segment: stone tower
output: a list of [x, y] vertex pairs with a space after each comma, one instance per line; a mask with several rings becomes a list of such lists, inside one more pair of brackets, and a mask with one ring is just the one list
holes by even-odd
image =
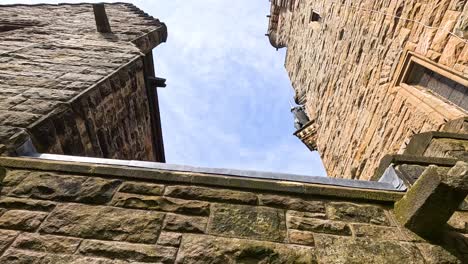
[[[384, 0], [348, 1], [316, 0], [271, 0], [271, 12], [269, 16], [268, 36], [271, 44], [277, 49], [287, 48], [285, 65], [295, 91], [296, 104], [304, 105], [311, 121], [295, 133], [311, 150], [318, 149], [329, 176], [368, 180], [375, 176], [380, 160], [387, 154], [404, 153], [406, 146], [413, 135], [430, 131], [454, 131], [449, 129], [455, 121], [468, 115], [468, 5], [465, 0], [415, 1]], [[456, 151], [466, 150], [466, 143], [456, 146], [450, 155], [456, 155]]]
[[23, 154], [35, 148], [38, 152], [96, 157], [161, 161], [165, 161], [156, 86], [164, 86], [164, 80], [154, 76], [152, 49], [167, 39], [167, 31], [165, 25], [131, 4], [108, 4], [104, 6], [87, 4], [65, 5], [2, 6], [0, 10], [0, 153], [7, 155]]

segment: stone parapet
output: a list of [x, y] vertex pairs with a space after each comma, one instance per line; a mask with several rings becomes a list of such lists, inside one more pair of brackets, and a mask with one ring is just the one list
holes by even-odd
[[[349, 188], [348, 192], [343, 192], [343, 187], [290, 182], [271, 181], [225, 175], [167, 171], [132, 167], [56, 161], [27, 158], [0, 158], [0, 259], [2, 263], [31, 262], [40, 260], [58, 263], [78, 262], [93, 263], [215, 263], [219, 262], [238, 263], [401, 263], [463, 263], [458, 251], [447, 251], [444, 245], [433, 245], [397, 224], [393, 212], [393, 202], [401, 198], [401, 192], [397, 192]], [[455, 230], [463, 236], [468, 230], [460, 228], [460, 220], [453, 220]], [[355, 193], [362, 193], [359, 199]]]

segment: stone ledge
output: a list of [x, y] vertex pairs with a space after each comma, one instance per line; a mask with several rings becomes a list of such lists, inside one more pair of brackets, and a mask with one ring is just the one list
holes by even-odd
[[423, 156], [426, 149], [430, 146], [432, 139], [439, 138], [443, 138], [459, 140], [468, 140], [468, 134], [455, 133], [449, 132], [440, 132], [435, 131], [431, 132], [427, 132], [418, 134], [412, 137], [405, 150], [405, 154], [412, 155], [419, 155]]
[[392, 164], [396, 165], [401, 164], [421, 165], [424, 166], [434, 165], [444, 167], [453, 167], [458, 160], [454, 158], [425, 157], [417, 155], [397, 154], [385, 155], [380, 162], [379, 166], [370, 180], [373, 181], [378, 181], [388, 167]]
[[363, 200], [378, 202], [394, 202], [402, 198], [404, 193], [396, 191], [389, 191], [347, 187], [279, 180], [273, 180], [249, 178], [237, 176], [202, 174], [204, 173], [181, 172], [112, 165], [105, 165], [86, 163], [58, 161], [44, 160], [32, 158], [0, 157], [0, 166], [10, 168], [40, 170], [85, 174], [92, 174], [103, 177], [118, 177], [128, 179], [136, 179], [140, 180], [203, 185], [210, 186], [227, 187], [250, 190], [263, 191], [272, 191], [307, 196], [321, 196]]

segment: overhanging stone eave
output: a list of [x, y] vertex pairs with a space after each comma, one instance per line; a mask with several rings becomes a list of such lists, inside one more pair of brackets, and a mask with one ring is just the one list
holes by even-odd
[[47, 154], [36, 154], [35, 157], [0, 157], [0, 166], [8, 168], [57, 171], [71, 173], [99, 175], [101, 177], [107, 177], [114, 176], [139, 180], [145, 180], [162, 181], [189, 184], [199, 184], [211, 186], [236, 188], [263, 191], [274, 191], [297, 195], [335, 197], [390, 203], [398, 201], [405, 193], [396, 190], [390, 184], [374, 182], [339, 179], [323, 177], [304, 176], [290, 174], [224, 169], [202, 168], [151, 162], [123, 160], [101, 159], [71, 156]]

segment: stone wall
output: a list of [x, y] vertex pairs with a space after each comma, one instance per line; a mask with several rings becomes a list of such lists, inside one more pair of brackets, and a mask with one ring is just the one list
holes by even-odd
[[81, 95], [67, 106], [58, 108], [44, 118], [33, 124], [30, 129], [35, 145], [39, 152], [46, 153], [61, 153], [80, 156], [103, 157], [121, 159], [154, 160], [149, 108], [144, 77], [143, 64], [142, 58], [136, 58], [87, 92]]
[[[399, 71], [402, 58], [410, 52], [427, 59], [461, 78], [468, 79], [467, 15], [468, 4], [462, 0], [413, 1], [393, 0], [340, 1], [322, 0], [296, 0], [291, 8], [283, 8], [279, 16], [273, 42], [287, 46], [286, 67], [299, 103], [304, 103], [317, 131], [317, 146], [329, 175], [333, 177], [368, 179], [373, 175], [380, 159], [386, 154], [396, 153], [404, 149], [405, 144], [412, 135], [426, 131], [439, 130], [445, 122], [463, 116], [467, 113], [431, 94], [414, 89], [409, 91], [393, 85]], [[320, 22], [309, 22], [312, 10], [320, 14]], [[447, 32], [452, 31], [456, 36]]]
[[165, 41], [167, 34], [164, 24], [146, 14], [131, 4], [105, 4], [110, 22], [112, 33], [103, 34], [97, 33], [92, 4], [66, 4], [64, 5], [22, 5], [0, 6], [0, 25], [9, 25], [11, 30], [0, 32], [0, 153], [14, 155], [16, 148], [30, 138], [39, 152], [127, 159], [155, 160], [154, 154], [151, 122], [150, 113], [147, 94], [143, 61], [143, 55], [151, 52], [152, 48]]
[[[464, 248], [454, 249], [431, 244], [407, 230], [397, 225], [393, 213], [393, 202], [401, 198], [403, 193], [279, 181], [273, 181], [194, 173], [162, 171], [148, 169], [61, 162], [19, 158], [0, 158], [1, 179], [0, 206], [0, 263], [236, 263], [462, 263]], [[453, 231], [467, 240], [467, 213], [458, 215], [451, 222]]]

